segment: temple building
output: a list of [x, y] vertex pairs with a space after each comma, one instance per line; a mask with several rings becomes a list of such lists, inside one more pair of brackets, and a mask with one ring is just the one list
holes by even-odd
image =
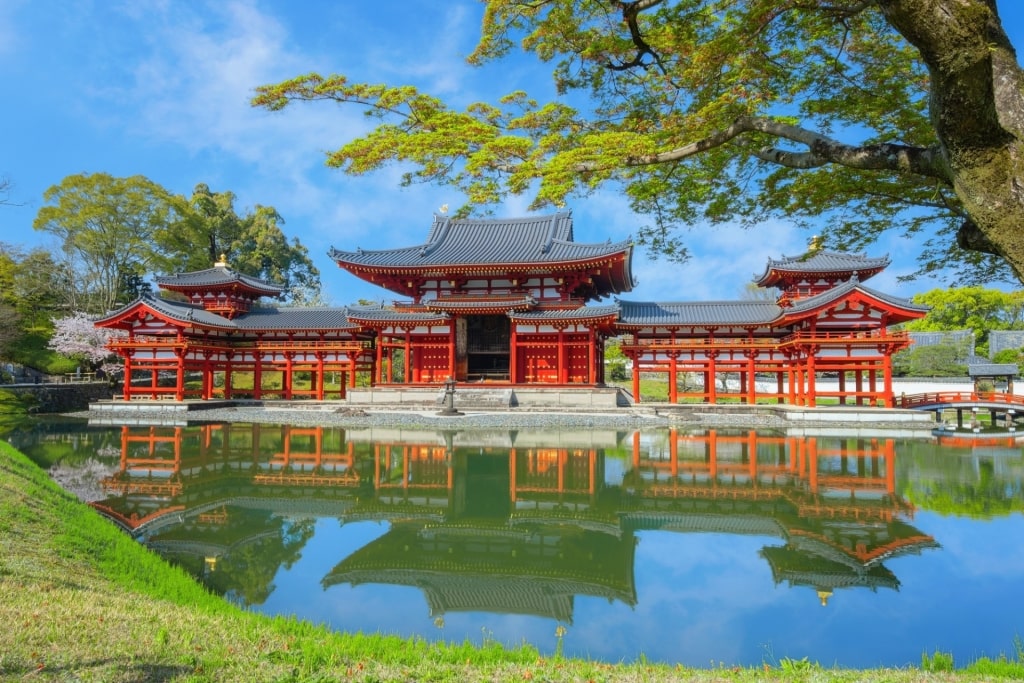
[[[346, 307], [270, 307], [256, 303], [262, 296], [280, 296], [282, 287], [233, 271], [222, 260], [208, 270], [156, 277], [157, 286], [178, 298], [146, 296], [96, 321], [95, 325], [125, 332], [107, 345], [124, 359], [123, 400], [168, 398], [177, 400], [243, 397], [258, 399], [274, 396], [286, 399], [302, 397], [318, 399], [344, 398], [346, 385], [354, 386], [357, 372], [372, 366], [373, 337], [348, 319]], [[332, 396], [327, 390], [326, 373], [337, 373], [341, 379]], [[234, 373], [250, 373], [250, 379], [239, 389], [233, 380]], [[172, 373], [175, 379], [171, 386], [160, 381], [160, 373]], [[310, 379], [300, 390], [294, 382], [300, 372]], [[264, 383], [273, 374], [274, 392], [264, 393]], [[195, 374], [201, 378], [196, 386], [186, 386], [186, 377]]]
[[[657, 303], [614, 299], [633, 290], [631, 242], [579, 243], [574, 240], [572, 213], [560, 212], [549, 216], [478, 220], [436, 216], [423, 244], [396, 249], [329, 252], [339, 267], [400, 297], [391, 304], [294, 308], [266, 306], [258, 299], [282, 294], [279, 286], [232, 271], [224, 261], [207, 270], [155, 278], [157, 285], [177, 299], [146, 296], [98, 320], [96, 325], [125, 331], [111, 346], [125, 361], [124, 398], [343, 398], [361, 372], [364, 384], [432, 387], [450, 381], [512, 387], [541, 386], [586, 390], [605, 386], [604, 341], [615, 336], [633, 365], [633, 400], [638, 402], [641, 373], [665, 374], [671, 401], [768, 401], [813, 406], [822, 395], [858, 405], [893, 406], [891, 355], [911, 344], [908, 336], [889, 327], [924, 316], [927, 308], [867, 288], [862, 283], [888, 266], [889, 260], [813, 249], [798, 257], [771, 260], [755, 284], [779, 292], [776, 300]], [[824, 372], [838, 378], [838, 390], [822, 391], [817, 384]], [[174, 373], [174, 386], [158, 381], [161, 373]]]
[[[861, 283], [890, 265], [888, 259], [824, 251], [813, 245], [805, 255], [769, 261], [764, 273], [753, 281], [760, 287], [777, 289], [777, 300], [654, 303], [621, 301], [615, 331], [626, 335], [621, 348], [633, 364], [633, 394], [638, 397], [641, 372], [667, 374], [670, 403], [685, 399], [715, 403], [724, 398], [752, 404], [761, 399], [812, 407], [824, 395], [845, 404], [893, 406], [892, 355], [910, 345], [908, 334], [889, 327], [925, 316], [928, 308], [866, 287]], [[678, 392], [680, 373], [692, 373], [701, 379], [692, 391]], [[823, 372], [836, 377], [838, 388], [827, 394], [816, 386]]]
[[[537, 383], [594, 385], [603, 383], [603, 340], [612, 334], [618, 311], [617, 305], [587, 306], [588, 302], [633, 289], [630, 242], [587, 244], [574, 242], [571, 213], [559, 213], [543, 217], [489, 220], [459, 220], [437, 215], [423, 245], [378, 251], [330, 251], [339, 266], [360, 278], [408, 299], [386, 308], [351, 311], [348, 319], [377, 333], [377, 383], [441, 382], [450, 377], [460, 382], [487, 380], [514, 384]], [[400, 349], [408, 360], [400, 377], [389, 371], [391, 354]]]

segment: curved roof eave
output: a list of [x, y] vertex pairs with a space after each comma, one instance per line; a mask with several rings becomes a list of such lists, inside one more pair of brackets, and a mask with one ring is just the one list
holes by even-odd
[[776, 322], [790, 321], [807, 317], [848, 297], [856, 292], [876, 302], [883, 308], [898, 310], [906, 315], [911, 319], [922, 317], [929, 311], [930, 307], [914, 303], [910, 300], [882, 293], [862, 285], [857, 281], [851, 280], [811, 297], [795, 301], [791, 307], [782, 309]]
[[868, 257], [864, 254], [851, 254], [842, 252], [821, 251], [814, 253], [791, 257], [784, 256], [780, 259], [769, 259], [763, 274], [759, 276], [754, 276], [753, 282], [757, 284], [767, 283], [773, 280], [772, 275], [778, 273], [846, 273], [859, 272], [862, 279], [866, 279], [887, 267], [891, 263], [888, 255], [877, 257]]
[[236, 272], [227, 267], [218, 265], [208, 269], [170, 275], [160, 275], [154, 276], [154, 281], [158, 286], [169, 289], [193, 289], [198, 287], [217, 286], [242, 285], [253, 292], [269, 296], [278, 296], [284, 292], [284, 288], [262, 279]]
[[234, 331], [238, 328], [233, 321], [189, 303], [174, 302], [157, 297], [146, 295], [118, 310], [94, 321], [96, 325], [103, 327], [113, 327], [104, 323], [117, 321], [134, 314], [140, 308], [145, 308], [153, 315], [169, 323], [199, 328]]

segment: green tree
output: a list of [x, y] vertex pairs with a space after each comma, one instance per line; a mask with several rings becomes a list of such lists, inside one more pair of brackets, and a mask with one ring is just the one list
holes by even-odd
[[635, 210], [651, 218], [638, 240], [676, 259], [688, 256], [676, 228], [699, 222], [737, 221], [751, 227], [773, 215], [821, 228], [829, 245], [858, 249], [894, 229], [920, 243], [920, 274], [952, 265], [963, 283], [1024, 274], [1024, 200], [1018, 188], [1024, 184], [1024, 76], [992, 0], [837, 0], [829, 3], [782, 0], [537, 0], [487, 0], [481, 38], [469, 61], [477, 66], [506, 57], [517, 46], [552, 65], [557, 98], [544, 104], [521, 92], [457, 109], [413, 87], [352, 83], [346, 76], [310, 74], [258, 88], [253, 105], [280, 111], [292, 102], [324, 100], [367, 107], [381, 121], [375, 129], [329, 153], [327, 163], [355, 175], [369, 172], [395, 161], [411, 167], [403, 180], [451, 184], [466, 192], [468, 207], [497, 202], [509, 194], [532, 193], [534, 208], [555, 204], [608, 183], [623, 189]]
[[626, 369], [629, 361], [622, 351], [621, 346], [622, 340], [618, 337], [609, 339], [605, 342], [604, 355], [607, 379], [614, 382], [623, 381], [627, 379], [627, 374]]
[[925, 317], [906, 324], [906, 329], [913, 331], [948, 331], [972, 329], [979, 344], [985, 344], [990, 330], [1024, 329], [1024, 320], [1021, 313], [1024, 302], [1024, 291], [1007, 292], [979, 287], [961, 287], [948, 289], [935, 289], [914, 296], [915, 303], [927, 305], [931, 308]]
[[1022, 359], [1022, 349], [1016, 348], [1009, 348], [1005, 349], [1002, 349], [993, 356], [992, 361], [999, 364], [1008, 363], [1020, 363]]
[[25, 329], [51, 329], [51, 317], [65, 305], [65, 287], [61, 277], [61, 272], [51, 255], [45, 248], [35, 248], [26, 253], [20, 247], [0, 242], [0, 301], [14, 308]]
[[71, 175], [43, 193], [47, 205], [39, 209], [33, 228], [52, 234], [60, 240], [62, 253], [58, 261], [58, 269], [63, 275], [68, 310], [101, 313], [110, 310], [123, 299], [126, 285], [147, 274], [154, 256], [154, 238], [177, 220], [172, 196], [162, 187], [142, 176], [119, 178], [103, 173]]
[[290, 242], [280, 227], [285, 221], [273, 207], [259, 205], [240, 216], [234, 207], [235, 197], [232, 192], [212, 192], [206, 184], [198, 184], [190, 199], [177, 198], [180, 221], [158, 232], [156, 239], [161, 251], [157, 264], [167, 272], [193, 271], [209, 268], [223, 257], [234, 270], [284, 286], [293, 303], [314, 303], [320, 299], [319, 272], [310, 259], [306, 248], [294, 237]]
[[952, 377], [966, 375], [967, 367], [958, 361], [958, 350], [955, 345], [945, 344], [934, 344], [936, 345], [916, 346], [896, 354], [893, 358], [893, 372], [898, 376], [925, 377]]
[[0, 320], [4, 321], [0, 328], [0, 359], [7, 359], [9, 356], [10, 347], [12, 343], [21, 336], [19, 315], [13, 307], [5, 303], [0, 302]]

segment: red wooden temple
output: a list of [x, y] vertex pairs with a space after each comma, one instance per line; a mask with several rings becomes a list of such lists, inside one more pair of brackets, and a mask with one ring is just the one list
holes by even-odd
[[[232, 271], [223, 260], [207, 270], [155, 278], [160, 288], [178, 294], [178, 299], [146, 296], [96, 321], [96, 325], [126, 331], [126, 335], [108, 345], [125, 360], [123, 399], [143, 398], [200, 399], [243, 397], [264, 399], [264, 377], [276, 375], [275, 395], [288, 399], [300, 397], [320, 399], [345, 397], [345, 386], [354, 386], [357, 372], [373, 366], [373, 336], [348, 320], [345, 307], [270, 307], [256, 303], [261, 296], [279, 296], [283, 289], [270, 283]], [[251, 373], [251, 381], [244, 390], [234, 387], [234, 373]], [[325, 378], [328, 372], [338, 373], [339, 381], [333, 395], [328, 393]], [[296, 373], [308, 373], [309, 381], [300, 389], [295, 386]], [[173, 373], [174, 383], [171, 387], [160, 381], [160, 374]], [[186, 376], [197, 375], [201, 378], [196, 386], [186, 386]]]
[[[889, 326], [924, 316], [925, 308], [865, 287], [862, 282], [887, 267], [889, 259], [820, 251], [770, 262], [756, 284], [781, 291], [776, 301], [653, 303], [602, 299], [633, 290], [631, 242], [576, 243], [570, 212], [538, 217], [477, 220], [436, 216], [423, 245], [387, 250], [330, 251], [338, 266], [403, 298], [388, 305], [288, 308], [261, 304], [260, 297], [281, 295], [279, 286], [232, 271], [224, 261], [205, 271], [158, 277], [155, 282], [173, 298], [146, 296], [96, 321], [97, 325], [126, 331], [126, 336], [110, 345], [125, 361], [124, 398], [266, 398], [265, 378], [273, 374], [273, 395], [285, 398], [342, 398], [361, 372], [370, 385], [440, 385], [449, 380], [516, 386], [596, 387], [605, 385], [604, 341], [624, 334], [622, 349], [633, 362], [633, 395], [638, 401], [641, 373], [667, 374], [671, 401], [774, 401], [809, 406], [825, 395], [862, 405], [893, 406], [891, 356], [911, 343], [905, 333], [889, 331]], [[822, 391], [817, 385], [824, 372], [838, 377], [838, 390]], [[679, 389], [682, 377], [700, 378], [699, 387]], [[248, 372], [252, 381], [236, 386], [231, 377]], [[174, 373], [174, 386], [164, 386], [160, 373]], [[329, 372], [341, 381], [324, 382]]]
[[[818, 398], [829, 396], [844, 404], [893, 406], [892, 355], [911, 344], [906, 332], [890, 330], [890, 326], [925, 316], [928, 309], [901, 298], [890, 296], [864, 286], [862, 282], [887, 267], [889, 259], [823, 251], [813, 248], [806, 255], [769, 261], [764, 273], [754, 281], [760, 286], [779, 290], [777, 301], [739, 301], [660, 303], [621, 301], [615, 330], [626, 335], [621, 349], [633, 362], [633, 394], [638, 397], [641, 373], [667, 374], [670, 402], [686, 399], [715, 403], [724, 398], [752, 404], [761, 399], [814, 407]], [[691, 390], [679, 391], [679, 377], [687, 372], [701, 379]], [[819, 378], [834, 376], [837, 387], [825, 392], [818, 388]]]

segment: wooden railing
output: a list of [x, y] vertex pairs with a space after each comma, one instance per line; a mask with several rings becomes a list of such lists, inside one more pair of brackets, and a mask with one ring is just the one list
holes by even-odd
[[638, 339], [634, 337], [627, 337], [622, 344], [622, 348], [637, 348], [656, 349], [683, 348], [687, 349], [698, 348], [778, 348], [790, 345], [805, 344], [872, 344], [908, 341], [908, 333], [904, 331], [876, 331], [851, 334], [840, 332], [807, 332], [801, 331], [779, 338], [751, 337], [683, 337], [675, 339]]
[[993, 403], [1009, 405], [1024, 405], [1024, 396], [1000, 392], [928, 392], [901, 396], [898, 402], [900, 408], [912, 408], [957, 403]]
[[336, 340], [262, 341], [223, 343], [188, 340], [181, 341], [156, 337], [127, 339], [108, 342], [107, 347], [113, 350], [135, 348], [179, 349], [194, 348], [225, 351], [242, 349], [279, 350], [337, 350], [360, 351], [373, 347], [373, 342], [368, 340]]

